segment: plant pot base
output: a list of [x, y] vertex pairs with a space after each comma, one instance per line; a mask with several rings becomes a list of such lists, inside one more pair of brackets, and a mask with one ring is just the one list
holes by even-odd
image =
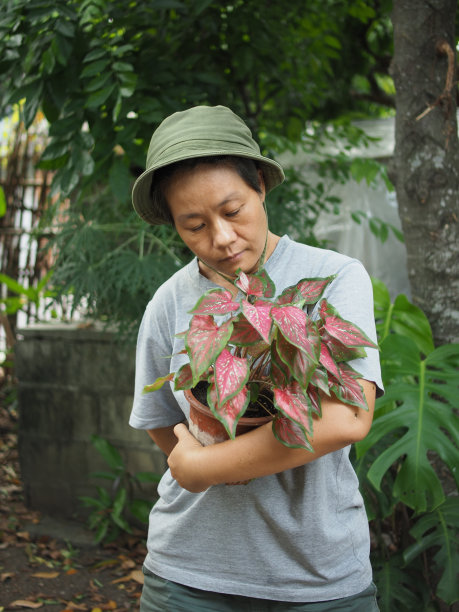
[[[221, 422], [217, 420], [209, 408], [196, 399], [191, 390], [185, 390], [185, 396], [190, 405], [189, 432], [204, 446], [219, 443], [229, 439], [229, 435]], [[236, 436], [240, 435], [271, 421], [271, 416], [253, 418], [243, 417], [240, 418], [236, 429]]]

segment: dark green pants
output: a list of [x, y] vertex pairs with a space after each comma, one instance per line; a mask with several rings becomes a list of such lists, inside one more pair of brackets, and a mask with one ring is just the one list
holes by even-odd
[[210, 592], [189, 587], [165, 580], [153, 574], [144, 568], [145, 581], [140, 604], [140, 612], [336, 612], [375, 612], [379, 610], [376, 600], [376, 587], [372, 583], [367, 589], [356, 595], [335, 600], [313, 603], [298, 603], [274, 601], [248, 597]]

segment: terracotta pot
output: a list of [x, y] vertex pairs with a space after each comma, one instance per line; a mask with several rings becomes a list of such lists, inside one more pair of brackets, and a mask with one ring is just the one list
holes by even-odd
[[[190, 405], [189, 429], [192, 434], [201, 444], [205, 446], [225, 441], [230, 438], [227, 431], [219, 420], [218, 421], [208, 407], [204, 405], [192, 394], [191, 390], [185, 390], [184, 393], [186, 398]], [[270, 415], [265, 417], [241, 417], [238, 422], [236, 430], [236, 435], [240, 435], [269, 422], [273, 419]]]

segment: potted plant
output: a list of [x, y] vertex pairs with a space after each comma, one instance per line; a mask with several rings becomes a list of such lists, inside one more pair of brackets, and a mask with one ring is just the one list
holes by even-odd
[[[157, 390], [167, 381], [174, 381], [175, 390], [184, 390], [192, 405], [197, 403], [192, 396], [205, 389], [201, 412], [206, 411], [227, 430], [222, 438], [234, 438], [241, 420], [262, 415], [271, 420], [274, 434], [279, 441], [289, 447], [313, 450], [309, 441], [313, 432], [313, 415], [321, 416], [320, 393], [333, 394], [345, 403], [368, 409], [363, 389], [356, 379], [362, 377], [346, 362], [366, 355], [364, 347], [377, 347], [360, 328], [342, 318], [333, 306], [320, 296], [334, 277], [302, 279], [275, 298], [275, 286], [265, 270], [252, 274], [246, 274], [239, 270], [233, 284], [239, 291], [236, 297], [227, 288], [212, 289], [203, 294], [191, 311], [192, 317], [187, 331], [181, 333], [189, 359], [178, 371], [159, 378], [144, 388], [144, 393]], [[306, 312], [305, 307], [315, 305], [320, 299], [318, 320], [314, 321]], [[190, 406], [190, 431], [201, 428], [197, 424], [199, 417]]]

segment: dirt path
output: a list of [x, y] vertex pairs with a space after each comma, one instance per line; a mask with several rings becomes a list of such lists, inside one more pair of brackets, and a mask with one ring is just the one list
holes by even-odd
[[75, 610], [94, 612], [113, 610], [120, 612], [137, 609], [143, 580], [141, 569], [145, 554], [144, 533], [138, 533], [121, 538], [109, 546], [94, 546], [92, 536], [80, 523], [61, 523], [27, 509], [23, 502], [17, 451], [16, 416], [13, 409], [0, 404], [0, 611], [36, 609], [43, 611], [60, 612]]

